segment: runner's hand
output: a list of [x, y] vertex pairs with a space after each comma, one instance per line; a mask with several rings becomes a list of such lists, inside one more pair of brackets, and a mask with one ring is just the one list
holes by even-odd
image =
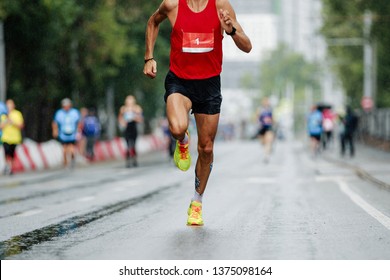
[[153, 79], [154, 78], [156, 77], [157, 73], [157, 62], [153, 59], [148, 61], [147, 61], [144, 66], [144, 71], [143, 69], [144, 74]]
[[221, 9], [219, 11], [219, 17], [221, 24], [222, 28], [228, 33], [231, 33], [233, 29], [233, 20], [230, 16], [229, 13], [229, 11]]

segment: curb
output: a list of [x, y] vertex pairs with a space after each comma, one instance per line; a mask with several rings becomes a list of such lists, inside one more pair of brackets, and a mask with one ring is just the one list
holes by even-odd
[[351, 169], [355, 172], [357, 176], [364, 180], [368, 181], [380, 187], [389, 191], [390, 191], [390, 184], [387, 183], [380, 180], [376, 178], [368, 172], [363, 169], [360, 167], [344, 162], [345, 161], [335, 159], [327, 156], [322, 157], [326, 160], [347, 168]]

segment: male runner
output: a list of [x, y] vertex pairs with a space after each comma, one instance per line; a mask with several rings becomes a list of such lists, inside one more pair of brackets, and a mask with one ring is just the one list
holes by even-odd
[[213, 147], [218, 125], [222, 99], [220, 81], [220, 75], [222, 68], [222, 41], [224, 32], [231, 37], [239, 49], [248, 53], [252, 47], [250, 40], [244, 32], [236, 17], [235, 11], [228, 0], [163, 0], [159, 8], [149, 19], [146, 30], [146, 44], [144, 74], [152, 78], [156, 77], [157, 71], [157, 63], [153, 56], [160, 23], [166, 19], [170, 21], [172, 27], [171, 40], [170, 68], [165, 81], [166, 92], [164, 97], [166, 104], [167, 117], [169, 122], [169, 128], [173, 136], [177, 140], [174, 160], [179, 169], [185, 171], [189, 169], [191, 162], [191, 157], [189, 151], [189, 136], [188, 132], [189, 118], [188, 114], [191, 109], [195, 116], [198, 135], [198, 157], [195, 168], [195, 192], [189, 207], [187, 225], [203, 226], [202, 211], [202, 199], [213, 164]]
[[265, 98], [262, 103], [262, 108], [260, 109], [259, 118], [260, 128], [258, 133], [261, 143], [264, 147], [264, 163], [268, 163], [270, 159], [270, 157], [272, 150], [272, 145], [274, 140], [273, 123], [273, 114], [269, 99]]
[[[77, 139], [77, 134], [80, 129], [80, 114], [79, 110], [72, 107], [72, 101], [68, 98], [66, 98], [61, 101], [62, 108], [58, 110], [55, 114], [52, 124], [52, 133], [54, 138], [59, 140], [63, 147], [63, 158], [64, 166], [67, 167], [73, 168], [75, 163], [75, 146]], [[68, 155], [71, 159], [70, 166], [68, 166]]]

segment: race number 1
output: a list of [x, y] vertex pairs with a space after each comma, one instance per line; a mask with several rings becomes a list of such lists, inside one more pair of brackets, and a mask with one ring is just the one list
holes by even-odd
[[214, 48], [214, 33], [193, 33], [183, 32], [183, 36], [182, 51], [185, 53], [204, 53], [212, 51]]

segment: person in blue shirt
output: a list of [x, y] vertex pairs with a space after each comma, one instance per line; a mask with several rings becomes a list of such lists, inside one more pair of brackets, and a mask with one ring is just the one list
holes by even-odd
[[317, 106], [313, 106], [311, 112], [308, 116], [307, 121], [307, 128], [311, 141], [311, 147], [312, 155], [315, 156], [319, 153], [321, 137], [323, 129], [322, 125], [323, 121], [323, 117], [322, 113], [318, 108]]
[[94, 152], [94, 148], [96, 141], [99, 137], [101, 132], [101, 125], [97, 116], [96, 115], [96, 110], [93, 108], [89, 108], [88, 111], [87, 115], [82, 119], [81, 123], [82, 130], [82, 134], [86, 139], [86, 149], [85, 154], [86, 158], [92, 161], [93, 161], [95, 156]]
[[69, 160], [68, 162], [69, 155], [71, 159], [70, 163], [70, 167], [73, 167], [75, 163], [75, 145], [77, 140], [77, 136], [80, 129], [80, 111], [72, 107], [72, 101], [68, 98], [66, 98], [61, 101], [62, 108], [58, 110], [55, 114], [52, 124], [52, 128], [53, 138], [57, 139], [63, 146], [64, 166], [67, 167]]
[[[7, 115], [8, 113], [7, 107], [6, 106], [4, 102], [0, 101], [0, 122], [1, 124], [2, 117], [3, 115]], [[2, 130], [0, 127], [0, 146], [2, 142], [1, 143]]]

